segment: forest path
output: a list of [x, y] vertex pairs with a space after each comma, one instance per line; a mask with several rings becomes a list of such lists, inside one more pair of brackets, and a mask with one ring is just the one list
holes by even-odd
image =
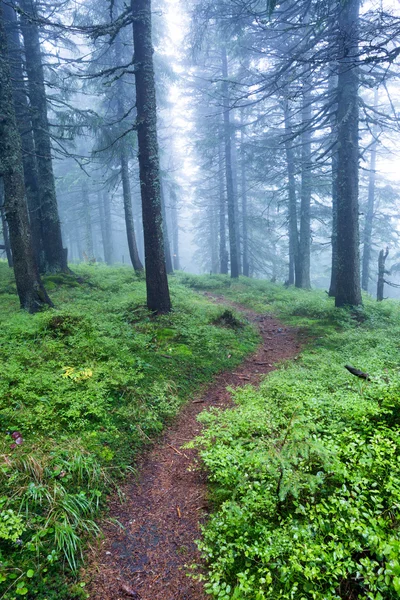
[[92, 580], [88, 590], [91, 600], [124, 600], [128, 598], [139, 600], [205, 600], [210, 597], [203, 592], [202, 584], [188, 577], [186, 565], [201, 562], [195, 542], [200, 536], [200, 525], [207, 518], [207, 476], [199, 466], [198, 451], [185, 449], [181, 447], [200, 433], [201, 424], [195, 419], [200, 412], [212, 406], [227, 408], [232, 406], [231, 394], [226, 390], [227, 386], [236, 387], [248, 384], [257, 385], [264, 374], [273, 370], [276, 362], [295, 357], [301, 346], [298, 332], [285, 326], [268, 314], [261, 315], [228, 301], [223, 297], [205, 293], [213, 301], [234, 307], [258, 327], [262, 340], [258, 350], [232, 372], [225, 372], [219, 375], [202, 394], [184, 406], [172, 426], [166, 430], [163, 436], [141, 459], [138, 466], [139, 479], [132, 477], [123, 488], [127, 501], [121, 505], [117, 497], [110, 500], [110, 518], [118, 521], [123, 527], [107, 522], [103, 524], [104, 539], [99, 544], [89, 568]]

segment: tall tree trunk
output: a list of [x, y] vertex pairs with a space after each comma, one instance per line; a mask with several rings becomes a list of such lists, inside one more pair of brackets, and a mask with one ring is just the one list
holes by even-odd
[[247, 278], [249, 275], [249, 261], [248, 238], [248, 222], [247, 224], [248, 214], [247, 184], [246, 177], [246, 158], [244, 138], [244, 128], [243, 109], [241, 112], [241, 135], [240, 139], [241, 169], [241, 187], [242, 221], [243, 247], [243, 273]]
[[300, 215], [299, 257], [298, 279], [296, 282], [296, 287], [307, 289], [311, 289], [310, 274], [311, 229], [311, 216], [310, 212], [312, 179], [311, 146], [311, 132], [310, 128], [311, 124], [312, 112], [311, 96], [308, 89], [303, 94], [302, 117], [302, 122], [303, 132], [301, 138], [301, 192]]
[[238, 265], [239, 275], [243, 274], [242, 273], [242, 266], [241, 243], [241, 221], [239, 207], [239, 194], [238, 171], [238, 161], [236, 139], [236, 132], [234, 128], [231, 135], [232, 159], [232, 174], [233, 178], [234, 200], [235, 228]]
[[[371, 252], [372, 234], [374, 214], [375, 194], [376, 172], [377, 144], [378, 129], [376, 124], [372, 130], [373, 140], [371, 150], [371, 154], [369, 178], [367, 211], [365, 221], [363, 240], [362, 280], [362, 289], [368, 292], [370, 266]], [[374, 108], [377, 109], [378, 105], [378, 101], [379, 93], [376, 87], [374, 97]]]
[[338, 131], [338, 174], [337, 178], [338, 192], [337, 219], [337, 279], [335, 304], [338, 308], [346, 305], [355, 306], [362, 304], [360, 281], [359, 243], [358, 170], [359, 157], [358, 134], [358, 88], [359, 84], [358, 51], [359, 13], [360, 0], [348, 0], [340, 4], [338, 28], [339, 34], [338, 83], [338, 105], [337, 109]]
[[8, 51], [3, 21], [3, 2], [0, 2], [0, 105], [1, 109], [0, 130], [0, 146], [1, 168], [4, 185], [4, 201], [5, 213], [9, 229], [10, 241], [13, 258], [15, 279], [21, 307], [32, 313], [36, 312], [45, 306], [52, 304], [41, 282], [36, 263], [31, 239], [28, 214], [25, 198], [25, 193], [21, 146], [21, 142], [16, 123], [9, 66], [7, 62]]
[[5, 215], [4, 198], [4, 188], [3, 181], [1, 178], [0, 183], [0, 208], [1, 218], [3, 237], [5, 249], [8, 265], [11, 269], [13, 266], [13, 262], [9, 236], [8, 226]]
[[224, 127], [225, 161], [226, 186], [227, 194], [228, 218], [231, 278], [238, 278], [239, 274], [239, 261], [237, 243], [236, 218], [235, 211], [235, 200], [232, 165], [232, 144], [230, 115], [228, 77], [228, 65], [226, 48], [224, 45], [221, 52], [222, 62], [222, 76], [224, 81], [222, 85], [223, 101]]
[[218, 223], [216, 218], [217, 214], [216, 208], [217, 208], [211, 200], [207, 206], [207, 215], [209, 226], [209, 242], [211, 265], [211, 272], [217, 274], [219, 265], [218, 254]]
[[151, 33], [152, 28], [151, 17], [151, 0], [132, 0], [134, 55], [139, 160], [144, 236], [147, 298], [147, 305], [150, 310], [160, 313], [165, 313], [171, 311], [171, 305], [165, 261], [161, 208], [159, 153], [158, 149], [156, 99], [153, 60], [153, 51]]
[[52, 273], [68, 271], [67, 260], [67, 252], [63, 248], [60, 222], [57, 203], [51, 152], [51, 145], [47, 112], [47, 102], [39, 35], [36, 23], [37, 18], [36, 7], [32, 0], [18, 0], [23, 13], [21, 20], [21, 27], [24, 39], [26, 72], [28, 77], [30, 106], [39, 178], [40, 206], [40, 212], [43, 235], [42, 239], [44, 259], [44, 271]]
[[173, 266], [171, 254], [170, 242], [169, 237], [168, 222], [166, 208], [166, 204], [165, 189], [163, 184], [161, 180], [161, 204], [162, 212], [163, 228], [164, 250], [165, 255], [166, 267], [167, 274], [173, 274]]
[[111, 209], [109, 193], [107, 189], [103, 189], [102, 200], [104, 211], [104, 250], [105, 262], [109, 265], [113, 265], [113, 251], [112, 228], [112, 224]]
[[337, 76], [336, 71], [338, 66], [334, 64], [330, 67], [335, 71], [330, 75], [328, 84], [329, 98], [333, 104], [331, 112], [330, 123], [331, 134], [330, 141], [333, 145], [331, 159], [331, 170], [332, 182], [331, 186], [332, 202], [332, 223], [331, 246], [332, 250], [331, 259], [331, 277], [328, 295], [335, 298], [336, 292], [337, 268], [337, 198], [338, 194], [337, 189], [338, 164], [337, 143], [338, 134], [337, 127]]
[[88, 185], [85, 180], [82, 186], [82, 200], [83, 220], [85, 227], [85, 251], [88, 261], [93, 261], [94, 257], [93, 237], [91, 220], [90, 201], [89, 190]]
[[289, 240], [289, 276], [288, 281], [289, 285], [293, 285], [298, 278], [298, 270], [299, 262], [298, 258], [299, 248], [297, 214], [296, 183], [295, 178], [295, 159], [291, 136], [292, 136], [292, 130], [289, 105], [287, 100], [285, 100], [284, 107], [285, 137], [285, 146], [287, 167], [288, 187], [288, 218]]
[[125, 219], [128, 244], [131, 262], [135, 271], [139, 272], [143, 271], [143, 266], [140, 260], [137, 247], [134, 225], [131, 189], [129, 177], [128, 161], [124, 150], [122, 149], [120, 154], [121, 174], [123, 189], [123, 199]]
[[389, 252], [389, 248], [386, 248], [386, 251], [382, 250], [380, 251], [378, 261], [378, 270], [377, 293], [377, 301], [383, 301], [384, 297], [384, 285], [385, 281], [384, 276], [389, 272], [385, 268], [385, 263]]
[[171, 189], [170, 193], [171, 211], [172, 233], [173, 259], [173, 266], [174, 270], [180, 270], [179, 249], [179, 226], [178, 209], [177, 196], [175, 190]]
[[42, 241], [43, 235], [41, 223], [39, 186], [30, 112], [24, 78], [22, 62], [22, 51], [19, 33], [19, 28], [15, 11], [12, 6], [3, 2], [4, 21], [7, 39], [9, 54], [10, 73], [13, 86], [13, 96], [18, 130], [21, 137], [25, 189], [29, 213], [32, 242], [38, 267], [43, 270], [43, 264]]
[[228, 274], [228, 253], [226, 247], [226, 203], [224, 181], [224, 162], [221, 144], [219, 141], [218, 145], [219, 161], [218, 180], [219, 178], [219, 254], [220, 274]]

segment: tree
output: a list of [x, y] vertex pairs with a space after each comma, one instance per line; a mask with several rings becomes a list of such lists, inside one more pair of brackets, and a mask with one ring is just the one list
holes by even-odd
[[13, 100], [9, 66], [7, 60], [8, 51], [3, 19], [3, 1], [0, 5], [0, 136], [0, 173], [3, 177], [4, 187], [4, 206], [9, 232], [13, 258], [15, 279], [21, 307], [32, 313], [36, 312], [47, 305], [51, 306], [52, 304], [41, 282], [35, 261], [30, 232], [28, 213], [25, 198], [25, 190], [20, 136], [17, 128]]
[[158, 313], [165, 313], [171, 311], [171, 306], [165, 262], [161, 204], [161, 190], [157, 127], [156, 99], [153, 60], [151, 6], [151, 0], [132, 0], [134, 55], [138, 142], [139, 152], [138, 156], [139, 164], [144, 234], [147, 301], [148, 309]]
[[346, 0], [340, 7], [338, 25], [339, 47], [338, 66], [337, 113], [338, 147], [337, 158], [338, 162], [337, 181], [337, 269], [335, 304], [338, 308], [347, 305], [354, 306], [362, 304], [360, 282], [358, 198], [359, 131], [358, 127], [359, 117], [358, 97], [359, 75], [358, 54], [359, 16], [360, 0]]

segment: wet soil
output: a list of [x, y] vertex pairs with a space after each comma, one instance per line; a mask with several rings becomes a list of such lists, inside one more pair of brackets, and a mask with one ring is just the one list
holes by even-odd
[[[297, 331], [286, 327], [270, 315], [260, 315], [234, 304], [252, 322], [258, 327], [262, 340], [259, 349], [231, 372], [225, 372], [216, 377], [212, 384], [183, 408], [176, 420], [163, 436], [142, 458], [138, 466], [139, 477], [127, 482], [123, 489], [126, 499], [122, 505], [117, 498], [110, 499], [109, 518], [103, 525], [104, 538], [99, 541], [87, 573], [91, 580], [89, 591], [91, 600], [124, 600], [128, 598], [139, 600], [205, 600], [210, 597], [203, 592], [201, 583], [187, 576], [188, 565], [201, 562], [195, 541], [200, 537], [199, 526], [207, 519], [207, 477], [199, 462], [197, 451], [181, 447], [200, 433], [201, 427], [196, 418], [200, 412], [212, 406], [226, 408], [232, 405], [231, 394], [226, 390], [227, 386], [234, 388], [248, 384], [257, 385], [263, 376], [274, 369], [280, 361], [295, 357], [301, 346], [301, 340]], [[225, 299], [206, 293], [215, 302], [229, 304]]]

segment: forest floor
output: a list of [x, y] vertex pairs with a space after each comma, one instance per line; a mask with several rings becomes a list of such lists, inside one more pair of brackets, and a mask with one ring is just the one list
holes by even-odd
[[[300, 334], [296, 329], [287, 327], [268, 314], [258, 314], [237, 304], [232, 304], [236, 310], [241, 311], [247, 319], [258, 327], [263, 342], [257, 351], [231, 372], [226, 371], [216, 377], [212, 385], [185, 406], [174, 423], [152, 449], [144, 454], [138, 465], [138, 477], [128, 481], [122, 489], [126, 499], [122, 506], [117, 496], [110, 500], [108, 519], [102, 525], [104, 536], [96, 547], [85, 577], [92, 580], [88, 591], [92, 600], [122, 600], [129, 597], [144, 600], [202, 600], [206, 597], [202, 583], [188, 576], [191, 565], [201, 563], [195, 540], [200, 537], [200, 526], [207, 518], [209, 507], [206, 473], [199, 463], [198, 451], [184, 446], [199, 434], [202, 426], [197, 420], [198, 413], [210, 407], [227, 408], [233, 405], [229, 388], [235, 388], [249, 384], [257, 386], [263, 376], [273, 370], [278, 362], [295, 357], [301, 346]], [[230, 304], [225, 298], [204, 292], [206, 297], [218, 303]]]

